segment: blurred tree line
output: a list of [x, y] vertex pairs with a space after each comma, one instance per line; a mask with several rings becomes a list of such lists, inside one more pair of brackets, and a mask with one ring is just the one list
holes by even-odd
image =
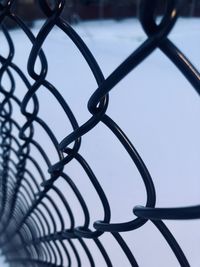
[[[63, 15], [69, 22], [77, 22], [81, 20], [90, 19], [100, 19], [113, 18], [119, 20], [128, 17], [133, 17], [138, 15], [139, 6], [140, 0], [66, 0], [66, 6]], [[26, 21], [30, 23], [34, 20], [37, 19], [43, 18], [44, 15], [41, 11], [37, 2], [39, 0], [16, 0], [14, 9], [16, 13]], [[200, 16], [200, 0], [186, 0], [185, 8], [182, 14], [184, 16]], [[167, 0], [159, 0], [157, 13], [161, 15]], [[54, 0], [47, 0], [52, 7], [56, 1]]]

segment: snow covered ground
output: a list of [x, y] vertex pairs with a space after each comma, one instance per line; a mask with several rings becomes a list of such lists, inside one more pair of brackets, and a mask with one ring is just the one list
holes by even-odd
[[[110, 104], [107, 112], [119, 125], [125, 132], [133, 143], [145, 162], [153, 178], [157, 194], [157, 207], [170, 207], [194, 205], [200, 202], [200, 143], [199, 139], [200, 133], [199, 115], [200, 111], [200, 99], [189, 83], [175, 67], [160, 51], [158, 49], [113, 89], [110, 94]], [[117, 140], [104, 125], [99, 124], [96, 128], [84, 136], [81, 153], [87, 160], [94, 171], [107, 195], [111, 206], [112, 216], [112, 222], [122, 222], [130, 220], [134, 217], [132, 210], [135, 205], [144, 205], [146, 200], [145, 190], [140, 175], [128, 156]], [[96, 90], [97, 86], [87, 65], [73, 44], [62, 32], [55, 28], [48, 37], [44, 45], [44, 50], [49, 63], [48, 79], [55, 85], [66, 99], [80, 124], [89, 119], [90, 115], [87, 109], [87, 102], [92, 93]], [[104, 21], [83, 22], [74, 27], [90, 48], [106, 77], [135, 49], [144, 41], [146, 37], [137, 19], [128, 19], [118, 22], [110, 20]], [[151, 223], [148, 223], [136, 231], [121, 234], [127, 242], [141, 267], [175, 267], [179, 264], [161, 235]], [[180, 19], [171, 33], [169, 38], [182, 50], [198, 69], [200, 68], [200, 19]], [[170, 221], [166, 223], [183, 249], [192, 267], [198, 267], [200, 263], [199, 247], [200, 243], [200, 220], [192, 221]], [[48, 122], [54, 130], [59, 140], [69, 134], [71, 129], [67, 120], [52, 97], [42, 88], [38, 93], [40, 101], [40, 116]], [[75, 164], [69, 164], [66, 169], [76, 183], [80, 185], [82, 192], [88, 203], [92, 216], [91, 221], [102, 219], [102, 211], [97, 198], [80, 167]], [[26, 67], [28, 54], [31, 46], [20, 30], [14, 30], [12, 34], [16, 47], [16, 55], [14, 61], [22, 67]], [[111, 256], [115, 267], [128, 267], [129, 265], [109, 234], [105, 234], [101, 239]], [[1, 40], [0, 53], [5, 54], [7, 48], [5, 40]], [[77, 226], [81, 223], [81, 216], [75, 211]], [[57, 160], [46, 144], [46, 148], [52, 160]], [[35, 35], [41, 26], [41, 22], [37, 22], [34, 29]], [[38, 139], [45, 141], [45, 137], [38, 129]], [[23, 87], [19, 87], [18, 93], [20, 98], [24, 93]], [[99, 266], [103, 267], [104, 263], [99, 259]]]
[[4, 256], [0, 255], [0, 266], [3, 267], [9, 267], [9, 266], [6, 262], [5, 264], [5, 260]]

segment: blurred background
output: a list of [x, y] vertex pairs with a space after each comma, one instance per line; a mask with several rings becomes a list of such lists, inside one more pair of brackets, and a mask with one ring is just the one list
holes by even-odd
[[[113, 18], [117, 20], [129, 17], [137, 16], [138, 12], [139, 4], [140, 0], [66, 0], [66, 6], [62, 16], [70, 22], [76, 23], [82, 20], [101, 19]], [[21, 16], [25, 20], [30, 23], [32, 20], [41, 19], [44, 15], [36, 4], [37, 0], [18, 0], [15, 4], [15, 12]], [[185, 8], [182, 12], [182, 16], [200, 16], [200, 1], [196, 0], [186, 0]], [[165, 1], [166, 0], [160, 0], [158, 6], [158, 14], [161, 14]], [[49, 4], [53, 6], [55, 2], [54, 0], [48, 0]], [[13, 26], [11, 22], [7, 22], [9, 26]]]

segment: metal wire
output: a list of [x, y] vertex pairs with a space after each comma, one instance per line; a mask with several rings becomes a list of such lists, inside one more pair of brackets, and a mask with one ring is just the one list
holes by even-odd
[[[84, 266], [77, 245], [82, 248], [90, 266], [99, 266], [87, 245], [86, 239], [92, 240], [104, 259], [106, 266], [113, 266], [112, 260], [99, 238], [107, 232], [111, 234], [120, 247], [129, 262], [129, 266], [140, 266], [120, 233], [133, 231], [150, 221], [155, 225], [170, 247], [181, 266], [191, 266], [181, 248], [170, 231], [162, 220], [179, 220], [200, 218], [200, 205], [188, 207], [166, 208], [156, 208], [156, 196], [153, 179], [143, 161], [131, 142], [122, 130], [106, 113], [109, 103], [109, 92], [129, 73], [155, 50], [160, 49], [176, 66], [199, 94], [200, 90], [200, 77], [199, 73], [187, 58], [167, 37], [169, 33], [175, 24], [184, 1], [167, 0], [166, 10], [160, 23], [156, 24], [155, 19], [156, 1], [141, 0], [139, 18], [142, 26], [147, 35], [147, 39], [120, 65], [113, 72], [109, 77], [105, 79], [99, 66], [91, 52], [81, 38], [69, 24], [63, 20], [61, 14], [65, 4], [64, 0], [54, 0], [54, 6], [43, 0], [37, 1], [46, 18], [46, 20], [36, 37], [26, 25], [11, 9], [16, 0], [11, 0], [0, 3], [0, 19], [2, 30], [9, 48], [9, 52], [7, 57], [0, 55], [0, 93], [2, 98], [0, 108], [0, 132], [1, 146], [0, 157], [1, 161], [0, 174], [0, 247], [8, 262], [12, 266]], [[130, 221], [111, 223], [111, 209], [106, 195], [93, 171], [80, 153], [81, 141], [87, 133], [97, 126], [100, 122], [112, 132], [113, 136], [121, 143], [141, 175], [147, 194], [146, 205], [133, 207], [133, 212], [137, 218]], [[73, 113], [63, 97], [55, 87], [46, 79], [48, 71], [48, 62], [42, 47], [44, 42], [55, 25], [72, 40], [86, 61], [97, 83], [97, 89], [88, 101], [88, 108], [91, 116], [84, 124], [79, 125]], [[39, 108], [39, 100], [36, 93], [43, 86], [56, 99], [74, 130], [60, 142], [46, 122], [38, 116]], [[72, 161], [76, 161], [87, 175], [99, 198], [104, 212], [103, 218], [93, 222], [95, 231], [90, 229], [91, 215], [84, 199], [76, 184], [63, 169]], [[27, 69], [29, 78], [13, 61], [15, 49], [11, 34], [4, 25], [4, 21], [7, 17], [19, 27], [28, 38], [32, 46], [29, 56]], [[73, 211], [68, 202], [68, 196], [63, 194], [54, 182], [61, 179], [71, 190], [79, 203], [84, 215], [84, 223], [77, 228]], [[59, 159], [56, 163], [51, 161], [41, 142], [35, 141], [34, 136], [35, 125], [39, 125], [44, 131], [54, 147]], [[28, 90], [21, 101], [16, 95], [16, 87], [15, 78], [17, 74]], [[31, 155], [33, 147], [44, 160], [49, 174], [44, 173], [39, 161]], [[23, 127], [13, 117], [15, 105], [19, 109], [25, 120]], [[65, 213], [49, 193], [51, 189], [57, 195], [65, 208]], [[5, 88], [3, 84], [4, 75], [10, 79], [10, 88]], [[67, 213], [71, 225], [66, 229], [64, 221]], [[41, 68], [39, 72], [35, 71], [36, 60], [40, 60]], [[28, 167], [30, 162], [36, 171], [37, 175]], [[59, 219], [60, 227], [55, 219], [55, 214]], [[33, 107], [31, 112], [28, 107], [31, 102]], [[30, 76], [34, 82], [30, 82]], [[71, 258], [75, 259], [75, 265]]]

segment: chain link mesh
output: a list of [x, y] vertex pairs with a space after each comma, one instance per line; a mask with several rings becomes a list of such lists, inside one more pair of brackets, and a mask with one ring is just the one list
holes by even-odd
[[[88, 246], [86, 240], [90, 239], [99, 251], [103, 258], [106, 266], [113, 266], [112, 260], [100, 239], [105, 233], [109, 233], [117, 243], [127, 259], [130, 266], [140, 266], [128, 245], [122, 237], [121, 232], [129, 232], [142, 227], [149, 221], [153, 223], [170, 247], [181, 266], [190, 266], [181, 248], [163, 220], [179, 220], [200, 218], [200, 206], [169, 208], [156, 208], [156, 194], [153, 180], [145, 164], [129, 139], [116, 123], [107, 114], [107, 109], [109, 105], [109, 92], [128, 74], [154, 51], [159, 48], [182, 73], [199, 95], [200, 89], [200, 78], [199, 73], [187, 58], [168, 38], [168, 34], [175, 25], [184, 1], [168, 0], [166, 6], [166, 10], [159, 24], [155, 22], [156, 1], [143, 0], [140, 2], [139, 17], [142, 26], [147, 35], [147, 39], [120, 65], [115, 69], [109, 77], [105, 78], [99, 66], [91, 52], [75, 30], [62, 18], [61, 14], [65, 4], [64, 0], [54, 1], [53, 5], [43, 0], [39, 0], [38, 4], [46, 17], [45, 22], [35, 37], [32, 32], [20, 18], [11, 9], [16, 0], [11, 0], [0, 3], [0, 20], [3, 34], [9, 48], [9, 52], [7, 58], [0, 54], [0, 92], [1, 96], [0, 115], [0, 157], [1, 161], [0, 176], [0, 248], [11, 266], [84, 266], [79, 251], [80, 247], [91, 266], [99, 266]], [[137, 167], [146, 190], [146, 205], [133, 207], [133, 212], [137, 217], [130, 221], [111, 223], [111, 208], [104, 190], [95, 174], [80, 152], [81, 141], [91, 130], [97, 126], [100, 122], [111, 131], [113, 136], [125, 149], [133, 164]], [[47, 80], [48, 64], [43, 45], [55, 25], [75, 44], [87, 63], [97, 83], [97, 88], [88, 101], [88, 107], [91, 117], [84, 123], [80, 125], [66, 101], [54, 85]], [[48, 93], [52, 95], [65, 113], [66, 119], [72, 126], [73, 131], [62, 140], [58, 140], [48, 124], [39, 117], [39, 99], [37, 93], [43, 86]], [[82, 194], [77, 185], [64, 169], [72, 161], [76, 162], [86, 174], [101, 203], [103, 211], [103, 218], [93, 222], [87, 205]], [[27, 73], [14, 64], [15, 46], [11, 34], [4, 25], [4, 21], [7, 17], [11, 20], [20, 28], [30, 41], [31, 45], [28, 61]], [[74, 211], [69, 203], [68, 196], [63, 194], [56, 184], [61, 178], [65, 186], [70, 188], [81, 208], [84, 219], [83, 224], [77, 226]], [[58, 158], [57, 162], [52, 162], [42, 143], [35, 139], [35, 125], [41, 127], [55, 149]], [[21, 101], [16, 94], [16, 75], [20, 78], [27, 90]], [[24, 119], [23, 124], [16, 120], [13, 115], [16, 108], [19, 109]], [[6, 88], [3, 83], [4, 75], [10, 80], [10, 86]], [[42, 158], [46, 165], [46, 173], [41, 166], [39, 158]], [[36, 63], [37, 59], [42, 67], [36, 72]], [[33, 148], [38, 152], [38, 158], [34, 157], [32, 153]], [[69, 227], [65, 225], [66, 215], [69, 221]], [[48, 192], [52, 191], [57, 197], [53, 198]], [[56, 202], [57, 198], [62, 203], [62, 207]], [[59, 221], [59, 226], [55, 218], [55, 213]], [[89, 226], [93, 223], [94, 229]], [[30, 77], [34, 82], [30, 83]], [[65, 124], [65, 120], [59, 123]], [[32, 106], [30, 111], [30, 102]]]

